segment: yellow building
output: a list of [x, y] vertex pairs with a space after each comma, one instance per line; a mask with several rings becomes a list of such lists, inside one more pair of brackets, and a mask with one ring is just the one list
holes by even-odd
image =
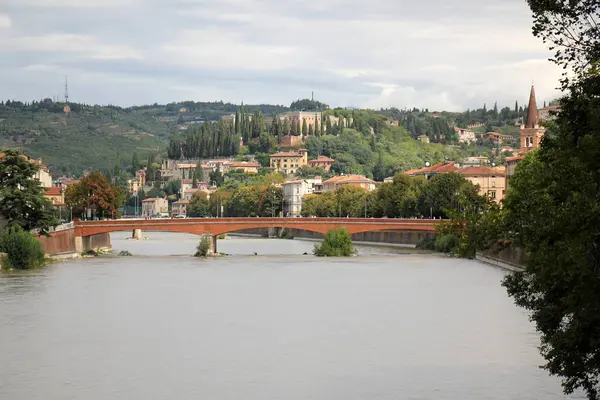
[[283, 173], [284, 174], [291, 174], [296, 173], [297, 169], [308, 165], [308, 151], [305, 149], [301, 149], [297, 152], [281, 152], [270, 155], [270, 166], [274, 171]]
[[504, 199], [506, 188], [505, 169], [495, 168], [494, 169], [481, 166], [473, 166], [460, 169], [456, 172], [471, 182], [479, 187], [479, 194], [488, 196], [497, 203]]
[[226, 173], [232, 170], [241, 170], [245, 173], [252, 174], [257, 174], [259, 169], [261, 166], [260, 164], [254, 161], [250, 161], [246, 162], [246, 161], [241, 162], [233, 161], [223, 163], [223, 173]]

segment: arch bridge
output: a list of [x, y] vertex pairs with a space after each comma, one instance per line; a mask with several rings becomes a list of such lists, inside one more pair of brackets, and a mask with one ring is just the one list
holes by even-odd
[[330, 229], [343, 227], [347, 229], [350, 234], [378, 231], [401, 231], [434, 232], [436, 223], [440, 220], [418, 219], [354, 218], [280, 218], [193, 218], [171, 219], [129, 219], [90, 221], [75, 221], [74, 228], [76, 237], [86, 237], [98, 234], [120, 231], [129, 231], [142, 230], [186, 233], [200, 235], [210, 235], [212, 239], [212, 250], [216, 252], [216, 239], [219, 235], [232, 232], [260, 228], [292, 228], [326, 234]]

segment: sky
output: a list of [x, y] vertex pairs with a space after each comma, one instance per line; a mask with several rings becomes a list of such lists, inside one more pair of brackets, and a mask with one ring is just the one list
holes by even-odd
[[287, 0], [0, 0], [0, 98], [27, 101], [56, 96], [63, 99], [65, 76], [68, 76], [70, 101], [125, 106], [189, 100], [260, 104], [289, 104], [298, 98], [310, 98], [313, 91], [316, 99], [332, 106], [371, 108], [427, 108], [431, 111], [461, 111], [469, 108], [514, 106], [515, 99], [525, 106], [533, 81], [539, 105], [556, 97], [560, 69], [547, 60], [553, 54], [531, 33], [532, 17], [525, 0], [369, 0], [325, 0], [313, 1]]

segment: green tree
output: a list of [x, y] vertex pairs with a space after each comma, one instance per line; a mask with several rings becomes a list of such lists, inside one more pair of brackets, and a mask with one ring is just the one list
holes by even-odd
[[319, 118], [317, 114], [315, 114], [314, 134], [317, 136], [320, 136], [319, 123]]
[[58, 224], [51, 203], [44, 196], [45, 189], [41, 185], [34, 177], [41, 167], [31, 161], [17, 150], [4, 150], [4, 155], [0, 160], [0, 225], [19, 226], [27, 230], [38, 229], [41, 234], [46, 234], [50, 228]]
[[306, 136], [308, 132], [308, 128], [307, 124], [306, 119], [303, 118], [302, 123], [301, 132], [303, 136]]
[[197, 247], [197, 251], [194, 256], [197, 257], [204, 257], [208, 256], [210, 249], [211, 245], [210, 241], [212, 240], [210, 236], [206, 235], [203, 235]]
[[118, 209], [125, 201], [125, 195], [121, 189], [110, 184], [107, 178], [100, 172], [92, 172], [83, 178], [78, 182], [73, 184], [68, 187], [65, 193], [65, 202], [68, 206], [73, 208], [73, 214], [84, 214], [88, 209], [96, 211], [91, 217], [98, 217], [111, 218], [119, 216]]
[[138, 155], [137, 152], [134, 152], [132, 158], [132, 172], [134, 173], [141, 168], [142, 165]]
[[218, 187], [222, 185], [224, 181], [224, 178], [222, 173], [221, 172], [219, 167], [217, 167], [214, 171], [210, 173], [210, 183], [213, 184]]
[[197, 163], [194, 173], [194, 175], [193, 179], [195, 179], [198, 181], [203, 181], [204, 179], [204, 174], [202, 166], [202, 162], [199, 160]]
[[29, 232], [23, 230], [18, 224], [1, 232], [0, 233], [0, 253], [6, 254], [1, 261], [4, 269], [27, 269], [42, 266], [45, 260], [45, 255], [40, 242]]
[[190, 217], [208, 217], [212, 216], [210, 205], [207, 194], [205, 192], [199, 191], [194, 194], [191, 199], [188, 205], [188, 212], [187, 212]]
[[335, 257], [346, 257], [354, 254], [354, 247], [352, 241], [351, 236], [344, 227], [340, 228], [330, 229], [325, 236], [323, 243], [320, 245], [315, 244], [314, 249], [314, 254], [318, 256]]
[[598, 68], [600, 57], [600, 31], [597, 26], [598, 2], [592, 0], [556, 1], [528, 0], [534, 18], [534, 34], [550, 44], [555, 51], [554, 61], [566, 70], [561, 82], [566, 95], [560, 102], [561, 108], [550, 135], [546, 135], [539, 150], [529, 154], [518, 164], [505, 201], [505, 235], [526, 252], [528, 257], [524, 271], [509, 275], [503, 283], [518, 305], [528, 310], [541, 336], [540, 351], [546, 362], [544, 368], [552, 374], [562, 377], [563, 391], [567, 394], [581, 388], [591, 400], [599, 399], [600, 353], [600, 315], [596, 310], [600, 308], [600, 249], [598, 245], [600, 234], [600, 156], [600, 98], [600, 72]]

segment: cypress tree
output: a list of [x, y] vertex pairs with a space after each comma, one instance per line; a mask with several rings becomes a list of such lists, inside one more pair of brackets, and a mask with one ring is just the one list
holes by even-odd
[[314, 133], [317, 136], [319, 136], [319, 118], [316, 113], [315, 116]]
[[303, 118], [301, 132], [303, 136], [306, 136], [308, 132], [308, 129], [306, 119]]

